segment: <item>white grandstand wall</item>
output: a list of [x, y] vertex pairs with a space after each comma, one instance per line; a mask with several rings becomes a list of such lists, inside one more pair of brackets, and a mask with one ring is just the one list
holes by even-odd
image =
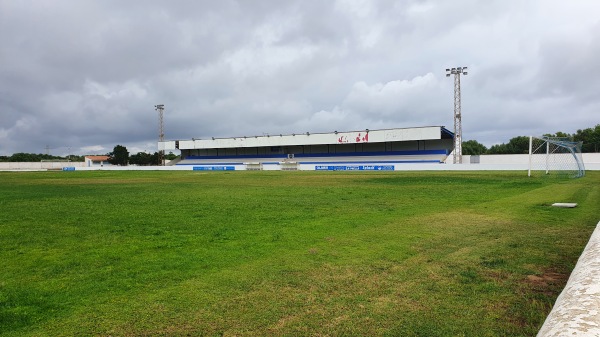
[[[428, 127], [423, 127], [399, 129], [369, 130], [368, 129], [355, 131], [332, 133], [304, 133], [288, 135], [276, 135], [248, 136], [225, 138], [178, 140], [179, 150], [190, 149], [210, 149], [233, 148], [245, 148], [279, 146], [294, 146], [311, 145], [332, 144], [373, 143], [440, 139], [441, 135], [439, 126], [430, 126]], [[176, 141], [170, 141], [158, 142], [158, 150], [176, 150]]]

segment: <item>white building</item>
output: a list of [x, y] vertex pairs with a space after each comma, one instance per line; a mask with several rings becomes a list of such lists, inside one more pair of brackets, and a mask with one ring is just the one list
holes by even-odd
[[178, 166], [190, 166], [195, 170], [402, 170], [400, 166], [415, 163], [430, 163], [439, 164], [444, 162], [452, 150], [454, 134], [442, 126], [429, 126], [425, 127], [372, 130], [367, 129], [358, 131], [321, 133], [308, 133], [285, 135], [244, 136], [240, 137], [165, 141], [158, 143], [158, 150], [180, 150], [182, 160], [177, 163]]
[[109, 156], [103, 155], [96, 155], [92, 156], [85, 156], [85, 166], [88, 167], [100, 167], [109, 166], [113, 165], [108, 162]]

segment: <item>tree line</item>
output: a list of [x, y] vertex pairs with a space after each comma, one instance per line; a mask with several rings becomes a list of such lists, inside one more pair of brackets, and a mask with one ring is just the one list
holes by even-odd
[[64, 157], [60, 156], [56, 156], [47, 154], [21, 153], [15, 153], [10, 156], [0, 156], [0, 162], [30, 162], [53, 161], [60, 161], [83, 162], [84, 160], [84, 156], [74, 155], [69, 155]]
[[[149, 166], [153, 166], [160, 165], [159, 153], [155, 152], [152, 154], [144, 152], [139, 152], [133, 155], [130, 155], [126, 147], [121, 145], [116, 145], [113, 150], [113, 151], [107, 154], [109, 157], [108, 162], [114, 165], [126, 166], [126, 165]], [[170, 152], [163, 157], [168, 160], [172, 160], [177, 158], [178, 156]]]
[[[123, 145], [116, 145], [112, 152], [106, 154], [109, 158], [109, 163], [116, 165], [136, 165], [141, 166], [160, 165], [158, 151], [152, 154], [144, 152], [139, 152], [130, 156], [128, 150]], [[15, 153], [10, 156], [0, 156], [0, 162], [30, 162], [53, 161], [59, 161], [82, 162], [85, 160], [85, 156], [79, 155], [58, 156], [47, 154], [23, 153]], [[165, 159], [172, 160], [179, 157], [171, 152], [165, 156]]]
[[[488, 148], [475, 140], [469, 140], [462, 143], [462, 154], [467, 155], [498, 154], [529, 154], [529, 136], [518, 136], [509, 140], [509, 142], [495, 145]], [[570, 134], [562, 132], [558, 132], [555, 134], [546, 134], [543, 136], [562, 138], [577, 142], [583, 142], [582, 148], [582, 152], [587, 153], [596, 152], [600, 152], [600, 123], [593, 128], [581, 129], [574, 134]]]

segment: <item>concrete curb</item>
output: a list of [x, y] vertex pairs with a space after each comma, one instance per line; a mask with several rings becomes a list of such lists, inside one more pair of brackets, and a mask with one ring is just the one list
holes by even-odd
[[562, 336], [591, 336], [600, 337], [600, 221], [591, 236], [589, 241], [582, 253], [565, 287], [557, 299], [554, 306], [537, 335], [539, 337]]

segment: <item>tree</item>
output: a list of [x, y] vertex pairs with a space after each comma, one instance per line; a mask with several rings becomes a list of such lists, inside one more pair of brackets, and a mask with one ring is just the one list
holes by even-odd
[[508, 154], [508, 148], [506, 144], [502, 143], [503, 144], [496, 144], [491, 146], [486, 153], [487, 154]]
[[22, 153], [21, 153], [15, 153], [10, 156], [0, 156], [0, 161], [9, 162], [39, 162], [43, 160], [68, 161], [66, 160], [74, 161], [78, 161], [83, 162], [85, 157], [81, 156], [75, 156], [71, 155], [67, 157], [56, 156], [47, 154]]
[[574, 141], [582, 141], [583, 143], [582, 152], [600, 152], [600, 123], [593, 128], [589, 128], [581, 130], [577, 130], [577, 131], [573, 136]]
[[478, 142], [475, 140], [469, 140], [462, 143], [462, 154], [467, 155], [480, 155], [486, 153], [488, 149], [482, 144]]
[[518, 136], [509, 140], [508, 144], [500, 144], [494, 145], [488, 150], [487, 154], [525, 154], [529, 153], [529, 137], [525, 136]]
[[143, 166], [154, 165], [159, 165], [158, 158], [158, 152], [153, 153], [155, 154], [151, 154], [144, 152], [140, 152], [136, 154], [131, 156], [130, 159], [129, 163], [133, 165]]
[[85, 156], [81, 155], [76, 155], [70, 154], [68, 157], [68, 159], [72, 162], [84, 162], [85, 160]]
[[126, 147], [125, 147], [121, 145], [116, 145], [113, 150], [113, 151], [108, 154], [109, 158], [108, 160], [110, 164], [117, 165], [125, 166], [128, 164], [129, 158], [129, 153]]
[[15, 153], [10, 156], [9, 161], [12, 162], [38, 162], [40, 161], [39, 156], [40, 155], [28, 153]]
[[150, 155], [144, 152], [137, 152], [139, 153], [130, 156], [129, 160], [129, 164], [132, 165], [136, 165], [140, 166], [147, 165], [147, 162], [146, 157], [149, 157]]
[[544, 134], [544, 136], [554, 138], [572, 138], [572, 136], [570, 134], [562, 132], [561, 133], [560, 131], [555, 134]]
[[23, 153], [16, 153], [9, 157], [8, 161], [15, 162], [38, 162], [42, 160], [61, 160], [65, 159], [63, 157], [55, 156], [47, 154], [43, 154]]
[[510, 139], [507, 144], [500, 144], [494, 145], [488, 150], [487, 154], [525, 154], [529, 153], [529, 137], [525, 136], [519, 136]]
[[178, 156], [172, 152], [169, 152], [169, 154], [165, 155], [165, 159], [169, 160], [173, 160], [179, 157], [180, 156]]
[[530, 137], [524, 136], [518, 136], [509, 140], [509, 141], [508, 145], [511, 152], [509, 153], [518, 154], [527, 154], [529, 153], [529, 149]]

